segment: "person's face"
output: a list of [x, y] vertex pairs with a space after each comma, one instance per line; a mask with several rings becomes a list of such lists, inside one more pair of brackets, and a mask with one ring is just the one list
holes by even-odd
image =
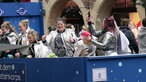
[[23, 26], [20, 22], [19, 24], [19, 29], [22, 34], [24, 34], [27, 28], [28, 27]]
[[35, 38], [31, 35], [33, 34], [28, 34], [28, 39], [29, 43], [34, 43], [35, 42]]
[[3, 34], [4, 34], [9, 30], [3, 27], [1, 29]]
[[57, 24], [57, 30], [62, 31], [65, 29], [65, 25], [62, 21], [58, 21]]
[[130, 21], [128, 26], [130, 29], [134, 28], [134, 25], [132, 21]]
[[85, 44], [89, 43], [90, 41], [90, 36], [82, 36], [82, 39]]

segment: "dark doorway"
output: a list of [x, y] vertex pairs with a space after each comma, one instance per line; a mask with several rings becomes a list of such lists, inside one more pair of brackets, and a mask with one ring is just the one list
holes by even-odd
[[114, 15], [115, 19], [117, 22], [118, 26], [120, 26], [120, 22], [122, 18], [129, 18], [129, 13], [132, 12], [137, 12], [136, 7], [132, 1], [130, 0], [116, 0], [115, 3], [112, 8], [111, 14]]
[[66, 5], [62, 13], [61, 17], [65, 17], [66, 19], [66, 23], [70, 23], [70, 24], [74, 25], [75, 29], [75, 32], [78, 37], [79, 32], [81, 31], [83, 24], [84, 26], [83, 16], [82, 18], [82, 13], [79, 8], [73, 1], [69, 1]]

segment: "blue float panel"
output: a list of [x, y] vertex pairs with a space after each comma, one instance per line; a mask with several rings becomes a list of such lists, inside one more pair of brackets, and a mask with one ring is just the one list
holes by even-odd
[[[86, 73], [84, 69], [86, 68], [85, 65], [84, 58], [64, 58], [46, 59], [35, 59], [31, 58], [33, 59], [0, 59], [0, 82], [86, 82], [85, 75], [87, 75], [83, 73]], [[16, 77], [13, 79], [12, 75]]]
[[[87, 64], [87, 82], [97, 82], [95, 81], [100, 82], [146, 82], [145, 73], [146, 75], [146, 62], [145, 64], [146, 59], [146, 55], [127, 55], [125, 56], [121, 56], [111, 57], [113, 56], [105, 57], [99, 57], [89, 58]], [[95, 72], [97, 73], [92, 73]]]
[[3, 17], [4, 22], [5, 21], [10, 21], [11, 25], [13, 25], [18, 33], [20, 33], [18, 26], [19, 22], [20, 21], [26, 19], [30, 20], [29, 21], [29, 24], [30, 28], [34, 29], [35, 30], [41, 34], [39, 35], [43, 35], [44, 33], [43, 17], [43, 15], [42, 2], [23, 2], [17, 3], [19, 2], [15, 2], [13, 3], [0, 3], [0, 16]]
[[145, 82], [146, 80], [145, 76], [146, 72], [146, 65], [145, 61], [146, 59], [146, 55], [127, 55], [125, 56], [115, 56], [101, 57], [103, 56], [97, 57], [93, 57], [87, 58], [89, 57], [73, 58], [39, 58], [25, 59], [27, 58], [21, 59], [0, 59], [0, 82]]
[[[0, 16], [33, 16], [42, 15], [42, 3], [40, 2], [21, 2], [17, 3], [19, 2], [16, 2], [12, 3], [0, 3], [0, 9], [2, 12], [1, 11], [2, 15]], [[24, 13], [22, 12], [26, 13], [24, 15], [18, 14], [20, 13]]]

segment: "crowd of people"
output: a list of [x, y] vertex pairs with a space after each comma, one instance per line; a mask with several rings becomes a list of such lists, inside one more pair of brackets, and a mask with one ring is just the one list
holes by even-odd
[[66, 24], [64, 19], [62, 18], [58, 18], [56, 26], [56, 28], [49, 27], [49, 34], [41, 36], [41, 39], [39, 33], [30, 27], [29, 26], [29, 21], [30, 20], [26, 19], [20, 21], [18, 27], [19, 25], [20, 34], [17, 33], [14, 28], [9, 21], [4, 21], [2, 25], [1, 24], [0, 37], [0, 42], [1, 44], [20, 45], [28, 45], [28, 47], [25, 52], [21, 49], [15, 49], [7, 50], [0, 52], [0, 57], [3, 58], [9, 58], [7, 57], [16, 58], [39, 58], [60, 57], [73, 57], [88, 56], [86, 57], [93, 56], [113, 56], [120, 55], [146, 53], [146, 49], [145, 45], [146, 39], [146, 18], [143, 19], [142, 24], [143, 25], [136, 35], [133, 33], [132, 28], [134, 28], [134, 25], [132, 25], [132, 21], [127, 18], [123, 18], [121, 21], [121, 25], [119, 26], [117, 25], [115, 20], [113, 16], [104, 19], [102, 23], [102, 29], [101, 31], [97, 31], [93, 21], [92, 22], [92, 17], [88, 16], [87, 19], [87, 26], [84, 25], [82, 30], [80, 31], [79, 36], [78, 38], [76, 35], [74, 26], [71, 24]]

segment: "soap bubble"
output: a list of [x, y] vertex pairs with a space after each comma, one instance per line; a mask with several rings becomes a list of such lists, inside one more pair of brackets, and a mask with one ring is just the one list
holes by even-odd
[[122, 62], [119, 62], [118, 65], [120, 67], [122, 67], [123, 63], [122, 65]]

